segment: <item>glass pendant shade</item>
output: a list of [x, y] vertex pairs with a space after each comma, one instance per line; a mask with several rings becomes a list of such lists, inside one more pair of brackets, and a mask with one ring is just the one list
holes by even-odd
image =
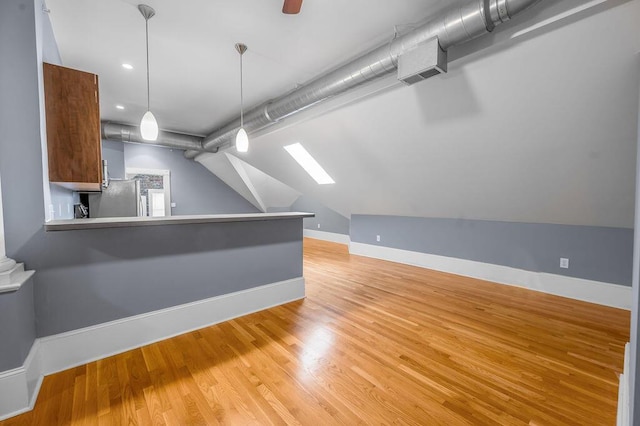
[[247, 48], [246, 44], [241, 43], [237, 43], [235, 47], [237, 51], [240, 55], [240, 128], [236, 135], [236, 148], [237, 152], [245, 153], [248, 151], [249, 143], [248, 134], [244, 128], [243, 111], [243, 76], [242, 55], [246, 52]]
[[143, 116], [140, 123], [140, 133], [143, 140], [150, 141], [157, 141], [159, 130], [157, 121], [150, 109], [150, 78], [149, 55], [149, 21], [155, 14], [155, 10], [150, 6], [143, 4], [139, 4], [138, 8], [145, 20], [146, 62], [146, 72], [147, 94], [147, 111]]
[[236, 135], [236, 148], [238, 152], [247, 152], [248, 150], [249, 143], [248, 136], [244, 128], [241, 127]]
[[144, 140], [153, 141], [157, 140], [159, 131], [158, 126], [156, 119], [151, 111], [147, 111], [144, 115], [141, 121], [140, 125], [140, 129], [141, 135]]

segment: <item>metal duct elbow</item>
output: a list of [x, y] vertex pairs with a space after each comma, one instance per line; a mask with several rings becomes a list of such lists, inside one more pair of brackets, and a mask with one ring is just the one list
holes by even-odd
[[160, 130], [157, 141], [147, 141], [142, 138], [138, 127], [119, 123], [101, 122], [102, 132], [102, 138], [107, 140], [134, 143], [140, 143], [179, 149], [184, 150], [196, 150], [203, 151], [202, 141], [202, 137]]
[[199, 155], [203, 153], [203, 151], [195, 150], [188, 150], [184, 152], [184, 157], [188, 159], [194, 159]]

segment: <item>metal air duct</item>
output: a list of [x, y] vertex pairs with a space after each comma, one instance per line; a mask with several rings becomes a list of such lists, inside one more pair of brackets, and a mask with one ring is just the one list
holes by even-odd
[[[413, 67], [417, 57], [425, 55], [415, 49], [425, 48], [426, 56], [435, 56], [432, 64], [428, 61], [427, 68], [420, 68], [423, 64], [416, 65], [415, 73], [403, 69], [399, 79], [410, 84], [446, 71], [446, 51], [449, 47], [463, 43], [492, 31], [496, 27], [541, 0], [474, 0], [461, 6], [452, 8], [408, 33], [357, 57], [349, 62], [276, 99], [267, 102], [245, 113], [244, 126], [249, 134], [257, 131], [330, 98], [386, 75], [397, 70], [400, 58]], [[227, 123], [206, 137], [201, 137], [165, 131], [160, 131], [159, 139], [152, 144], [186, 150], [185, 157], [193, 159], [202, 152], [217, 152], [222, 147], [232, 145], [241, 121], [236, 119]], [[102, 122], [102, 134], [104, 139], [126, 142], [145, 143], [137, 127], [123, 124]], [[431, 47], [435, 41], [436, 48]]]
[[202, 150], [202, 137], [160, 130], [157, 140], [152, 142], [144, 140], [141, 136], [139, 126], [133, 126], [125, 124], [106, 122], [101, 122], [102, 132], [102, 138], [107, 140], [123, 142], [147, 144], [167, 147], [185, 150]]
[[[254, 132], [327, 99], [393, 72], [397, 69], [399, 56], [414, 49], [423, 43], [436, 39], [443, 51], [492, 31], [496, 26], [510, 19], [523, 10], [538, 2], [540, 0], [476, 0], [451, 9], [406, 34], [355, 58], [346, 64], [324, 75], [319, 76], [308, 83], [287, 94], [259, 106], [245, 113], [244, 126], [248, 133]], [[240, 124], [239, 118], [226, 124], [204, 138], [201, 149], [185, 151], [186, 158], [193, 158], [203, 151], [216, 152], [222, 147], [231, 145]], [[402, 79], [410, 83], [419, 79]]]

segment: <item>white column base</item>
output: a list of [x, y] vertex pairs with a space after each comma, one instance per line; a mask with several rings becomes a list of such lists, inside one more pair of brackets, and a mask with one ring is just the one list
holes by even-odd
[[[33, 275], [35, 271], [25, 271], [23, 263], [16, 264], [16, 262], [10, 259], [13, 265], [10, 269], [3, 271], [0, 268], [0, 293], [17, 291]], [[3, 265], [0, 262], [0, 267]]]
[[5, 255], [4, 257], [0, 257], [0, 274], [1, 274], [14, 268], [16, 264], [15, 260], [8, 258]]

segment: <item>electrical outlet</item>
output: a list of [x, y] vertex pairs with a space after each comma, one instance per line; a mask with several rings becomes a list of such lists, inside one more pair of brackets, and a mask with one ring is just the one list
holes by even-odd
[[376, 235], [376, 241], [379, 242], [380, 242], [380, 235]]
[[322, 228], [321, 227], [320, 223], [318, 223], [317, 226], [318, 229]]
[[569, 259], [567, 258], [560, 258], [560, 268], [563, 268], [568, 269], [569, 267]]

